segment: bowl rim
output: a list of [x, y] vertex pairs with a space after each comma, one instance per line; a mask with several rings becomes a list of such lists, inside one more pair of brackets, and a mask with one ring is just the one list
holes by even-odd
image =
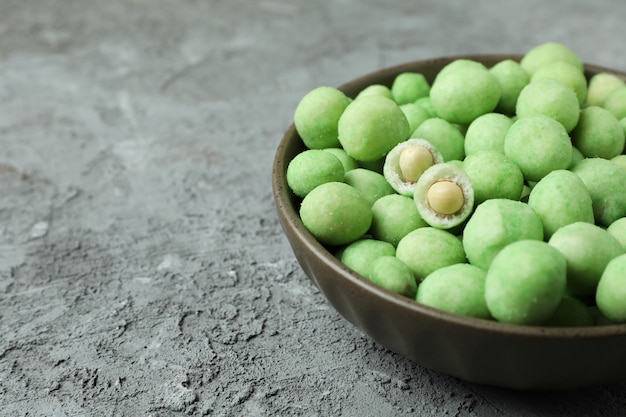
[[[399, 307], [408, 309], [412, 314], [428, 316], [430, 319], [483, 332], [492, 332], [511, 335], [544, 338], [577, 339], [591, 339], [626, 335], [626, 323], [621, 323], [592, 326], [561, 327], [555, 326], [535, 326], [504, 323], [496, 321], [463, 316], [436, 309], [419, 303], [410, 298], [391, 292], [363, 277], [343, 264], [327, 247], [323, 245], [306, 229], [301, 220], [295, 203], [298, 199], [287, 186], [285, 174], [289, 162], [286, 158], [287, 149], [298, 136], [295, 126], [292, 122], [283, 135], [275, 152], [272, 168], [272, 191], [275, 204], [283, 228], [289, 227], [304, 246], [309, 251], [329, 268], [351, 284], [386, 303], [391, 303]], [[343, 92], [352, 90], [374, 77], [379, 78], [387, 77], [418, 66], [446, 62], [456, 59], [490, 60], [499, 59], [511, 59], [519, 61], [523, 55], [507, 54], [464, 54], [462, 55], [450, 55], [434, 58], [412, 61], [388, 67], [362, 75], [336, 87]], [[596, 65], [584, 63], [585, 71], [613, 73], [626, 80], [626, 73]], [[300, 146], [305, 150], [305, 146], [301, 141]]]

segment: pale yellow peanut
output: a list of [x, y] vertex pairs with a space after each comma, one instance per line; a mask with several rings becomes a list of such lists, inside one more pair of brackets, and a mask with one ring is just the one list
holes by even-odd
[[435, 162], [432, 153], [425, 147], [417, 145], [411, 145], [402, 150], [398, 162], [401, 173], [405, 181], [411, 182], [415, 182], [418, 180], [425, 170], [432, 166]]
[[439, 214], [446, 215], [451, 215], [456, 213], [462, 209], [465, 203], [465, 197], [462, 188], [455, 182], [448, 180], [441, 180], [432, 184], [427, 191], [427, 202], [431, 209]]

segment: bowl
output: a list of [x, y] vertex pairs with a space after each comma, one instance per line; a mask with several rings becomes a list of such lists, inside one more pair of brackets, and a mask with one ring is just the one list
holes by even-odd
[[[379, 287], [343, 265], [328, 248], [318, 242], [303, 226], [298, 213], [300, 201], [290, 190], [286, 181], [286, 170], [290, 160], [305, 148], [292, 123], [285, 133], [275, 153], [272, 174], [273, 195], [280, 223], [294, 254], [302, 269], [337, 312], [379, 344], [410, 359], [421, 366], [471, 382], [521, 390], [536, 389], [562, 390], [626, 381], [626, 324], [585, 327], [551, 327], [514, 325], [459, 316], [428, 307]], [[402, 72], [410, 71], [422, 73], [431, 83], [439, 70], [454, 59], [462, 58], [475, 60], [489, 67], [504, 59], [521, 60], [521, 55], [461, 55], [411, 62], [371, 73], [337, 87], [352, 98], [367, 85], [382, 84], [390, 86], [395, 76]], [[610, 72], [626, 79], [626, 73], [586, 64], [585, 71], [588, 78], [599, 72]]]

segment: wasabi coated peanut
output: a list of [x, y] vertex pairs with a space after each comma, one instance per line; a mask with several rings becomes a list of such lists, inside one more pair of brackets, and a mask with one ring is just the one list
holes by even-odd
[[595, 323], [594, 317], [591, 311], [585, 303], [573, 297], [566, 295], [564, 295], [552, 316], [542, 323], [543, 326], [560, 327], [576, 327], [593, 326]]
[[297, 196], [302, 197], [306, 196], [309, 192], [319, 185], [328, 182], [341, 182], [344, 178], [344, 169], [342, 164], [339, 159], [330, 153], [320, 150], [311, 149], [302, 152], [294, 157], [288, 165], [286, 176], [288, 184], [291, 189]]
[[599, 280], [605, 268], [610, 261], [624, 252], [622, 247], [618, 240], [611, 235], [608, 231], [596, 225], [582, 222], [577, 222], [562, 227], [553, 234], [548, 241], [549, 245], [558, 250], [567, 259], [567, 288], [569, 294], [582, 296], [591, 295], [595, 292]]
[[422, 304], [444, 311], [465, 316], [486, 319], [491, 317], [484, 297], [486, 274], [484, 270], [473, 265], [461, 263], [440, 268], [428, 275], [420, 284], [417, 291], [416, 301]]
[[359, 165], [359, 167], [381, 174], [383, 173], [383, 169], [385, 158], [386, 157], [382, 157], [382, 158], [376, 160], [370, 161], [357, 161]]
[[596, 291], [596, 301], [598, 309], [610, 320], [617, 323], [626, 323], [626, 254], [622, 254], [614, 259], [608, 264], [603, 272]]
[[421, 105], [414, 103], [407, 103], [399, 106], [403, 112], [409, 123], [409, 132], [414, 132], [417, 128], [422, 123], [426, 120], [432, 117], [427, 109]]
[[547, 64], [538, 69], [531, 77], [531, 83], [541, 79], [553, 79], [560, 82], [573, 91], [578, 99], [579, 104], [583, 104], [586, 100], [588, 89], [588, 85], [587, 80], [583, 72], [577, 67], [566, 62], [556, 62]]
[[385, 85], [379, 84], [373, 84], [366, 87], [357, 94], [356, 98], [360, 98], [365, 97], [371, 95], [378, 95], [383, 96], [393, 101], [393, 96], [391, 91], [389, 87]]
[[552, 118], [542, 115], [534, 115], [520, 118], [514, 122], [505, 137], [504, 150], [505, 155], [518, 165], [526, 180], [536, 182], [553, 170], [566, 169], [570, 164], [572, 157], [572, 146], [570, 138], [563, 126]]
[[587, 188], [577, 175], [567, 170], [557, 170], [551, 172], [539, 181], [531, 190], [527, 204], [538, 214], [542, 221], [544, 229], [544, 237], [549, 238], [560, 228], [572, 223], [579, 222], [594, 223], [594, 215], [591, 197]]
[[461, 160], [465, 157], [464, 150], [464, 137], [460, 130], [454, 125], [441, 118], [436, 117], [428, 119], [421, 123], [411, 136], [413, 138], [420, 138], [429, 141], [439, 152], [445, 162], [453, 160]]
[[462, 240], [464, 249], [470, 263], [486, 270], [499, 252], [511, 243], [520, 240], [536, 240], [543, 241], [543, 226], [540, 218], [529, 205], [523, 202], [505, 199], [490, 199], [477, 206], [465, 226]]
[[410, 232], [418, 228], [428, 226], [428, 224], [422, 219], [412, 198], [397, 194], [392, 194], [380, 198], [373, 204], [372, 209], [373, 218], [370, 230], [371, 235], [376, 239], [391, 243], [396, 247], [400, 240]]
[[595, 219], [597, 224], [608, 227], [614, 221], [622, 217], [626, 216], [626, 171], [610, 161], [602, 158], [586, 158], [569, 169], [580, 177], [590, 193], [592, 201]]
[[557, 42], [547, 42], [535, 46], [528, 51], [522, 58], [520, 62], [521, 66], [530, 74], [534, 74], [537, 70], [543, 66], [553, 62], [566, 62], [573, 65], [582, 72], [583, 70], [583, 64], [579, 56], [566, 46]]
[[449, 265], [467, 262], [461, 241], [455, 236], [447, 231], [430, 227], [422, 227], [411, 232], [401, 239], [396, 249], [396, 256], [410, 268], [414, 275], [417, 282], [421, 282], [426, 276], [438, 269]]
[[355, 188], [342, 182], [328, 182], [320, 185], [307, 194], [302, 201], [300, 208], [300, 217], [305, 227], [320, 243], [335, 246], [348, 244], [364, 236], [371, 224], [372, 218], [371, 206], [368, 200]]
[[543, 241], [533, 240], [521, 240], [510, 244], [501, 250], [493, 260], [487, 272], [485, 287], [485, 299], [491, 315], [500, 322], [528, 325], [537, 325], [549, 319], [556, 311], [565, 292], [566, 284], [566, 260], [560, 252]]
[[416, 183], [425, 170], [433, 165], [443, 162], [443, 157], [435, 147], [428, 141], [424, 139], [412, 138], [397, 145], [386, 155], [383, 170], [384, 177], [393, 188], [399, 194], [412, 197]]
[[417, 290], [417, 284], [414, 275], [408, 266], [395, 256], [382, 256], [375, 259], [372, 263], [369, 279], [376, 284], [390, 291], [410, 298], [414, 298]]
[[568, 169], [572, 168], [576, 164], [584, 159], [585, 159], [585, 157], [576, 147], [572, 147], [572, 158], [568, 167]]
[[443, 67], [436, 76], [431, 86], [430, 95], [431, 102], [438, 116], [452, 123], [467, 125], [479, 116], [493, 111], [500, 100], [501, 92], [501, 87], [496, 77], [481, 63], [467, 59], [457, 59]]
[[598, 157], [606, 159], [610, 159], [621, 154], [624, 150], [626, 133], [619, 121], [612, 113], [607, 110], [597, 106], [589, 106], [581, 111], [579, 121], [577, 125], [571, 133], [572, 144], [586, 157]]
[[433, 117], [437, 117], [437, 114], [434, 108], [433, 108], [430, 96], [426, 96], [419, 99], [415, 101], [415, 103], [426, 110], [431, 118]]
[[512, 119], [504, 114], [496, 113], [487, 113], [477, 118], [469, 125], [465, 134], [464, 147], [465, 155], [468, 156], [476, 152], [486, 150], [492, 150], [504, 153], [504, 141], [506, 134], [513, 123]]
[[536, 115], [541, 115], [549, 117], [557, 121], [569, 132], [577, 125], [580, 111], [580, 105], [577, 97], [573, 90], [569, 88], [560, 82], [553, 79], [546, 78], [537, 80], [528, 84], [520, 93], [516, 106], [516, 115], [520, 118]]
[[495, 109], [502, 113], [511, 115], [514, 114], [518, 97], [521, 91], [530, 81], [530, 76], [526, 70], [522, 67], [520, 63], [510, 59], [506, 59], [497, 63], [489, 69], [496, 78], [500, 84], [502, 92], [500, 99]]
[[619, 155], [611, 159], [611, 162], [626, 170], [626, 156], [624, 153], [623, 155]]
[[619, 88], [626, 87], [624, 80], [614, 74], [604, 72], [600, 72], [591, 77], [588, 83], [588, 91], [586, 103], [589, 106], [601, 106], [604, 102], [610, 93]]
[[608, 226], [607, 231], [617, 239], [621, 244], [626, 253], [626, 217], [621, 217], [623, 218], [618, 219], [613, 222]]
[[404, 114], [397, 104], [390, 99], [377, 95], [372, 95], [356, 99], [345, 109], [338, 122], [338, 135], [340, 143], [349, 155], [358, 161], [374, 161], [384, 157], [386, 153], [399, 143], [409, 138], [409, 124]]
[[341, 115], [351, 101], [344, 93], [333, 87], [322, 86], [315, 89], [306, 94], [301, 100], [297, 106], [294, 115], [294, 124], [297, 132], [306, 146], [311, 149], [319, 149], [339, 146], [337, 124]]
[[345, 173], [353, 169], [358, 168], [358, 163], [351, 157], [346, 153], [344, 149], [340, 148], [324, 148], [323, 151], [328, 152], [332, 154], [339, 159], [343, 166]]
[[430, 86], [423, 74], [412, 72], [405, 72], [399, 74], [395, 77], [391, 87], [392, 98], [400, 105], [408, 103], [413, 103], [420, 98], [428, 96], [430, 92]]
[[420, 215], [430, 226], [442, 229], [450, 229], [460, 224], [467, 219], [473, 209], [474, 203], [474, 192], [470, 180], [464, 171], [453, 163], [440, 163], [428, 168], [419, 179], [414, 190], [414, 200]]
[[496, 198], [504, 198], [514, 200], [519, 200], [524, 186], [524, 178], [522, 173], [518, 166], [509, 158], [501, 152], [492, 150], [486, 150], [484, 151], [478, 151], [466, 157], [463, 162], [463, 169], [466, 173], [473, 187], [475, 204], [479, 204], [489, 199]]
[[394, 190], [382, 174], [362, 168], [356, 168], [345, 173], [344, 182], [352, 186], [361, 192], [371, 205], [382, 196], [393, 194]]
[[370, 277], [373, 262], [378, 258], [382, 256], [395, 256], [395, 248], [391, 243], [372, 239], [364, 238], [351, 243], [341, 250], [340, 261], [354, 271], [366, 278]]
[[617, 89], [609, 94], [605, 100], [602, 104], [602, 107], [610, 111], [616, 118], [621, 120], [626, 117], [626, 87], [622, 87]]

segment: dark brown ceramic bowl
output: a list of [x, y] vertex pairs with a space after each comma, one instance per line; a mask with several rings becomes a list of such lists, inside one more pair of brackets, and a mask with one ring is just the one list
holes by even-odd
[[[298, 215], [300, 201], [288, 188], [285, 176], [288, 163], [297, 154], [305, 149], [293, 125], [286, 132], [275, 154], [272, 176], [273, 192], [280, 222], [295, 255], [303, 270], [343, 317], [360, 328], [375, 341], [393, 351], [403, 355], [423, 366], [467, 381], [517, 389], [570, 389], [593, 385], [626, 381], [626, 325], [568, 328], [530, 327], [462, 317], [433, 309], [382, 289], [346, 267], [305, 229]], [[474, 56], [468, 55], [442, 58], [413, 62], [379, 71], [354, 80], [338, 88], [353, 98], [364, 87], [373, 84], [390, 85], [396, 75], [406, 71], [421, 72], [432, 82], [436, 73], [446, 64], [457, 58], [469, 58], [483, 63], [488, 67], [505, 58], [520, 60], [520, 56], [500, 55]], [[626, 74], [592, 65], [586, 65], [587, 77], [601, 71], [612, 72], [626, 79]]]

